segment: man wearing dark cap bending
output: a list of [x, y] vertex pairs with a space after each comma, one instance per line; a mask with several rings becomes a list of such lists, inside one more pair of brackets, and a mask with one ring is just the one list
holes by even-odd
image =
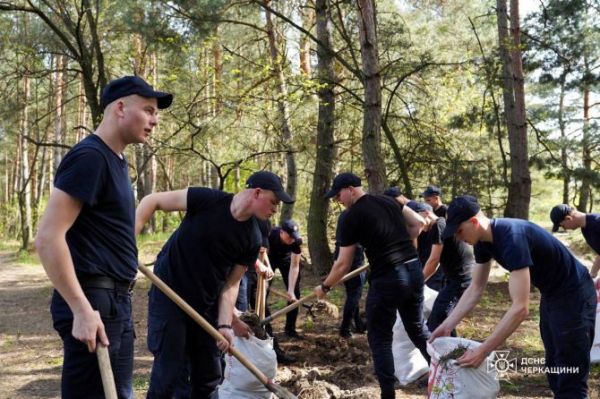
[[596, 257], [590, 270], [590, 274], [593, 278], [597, 277], [600, 269], [600, 214], [594, 213], [584, 213], [572, 208], [565, 204], [561, 204], [554, 207], [551, 211], [550, 215], [553, 225], [552, 231], [556, 233], [561, 226], [566, 230], [574, 230], [580, 227], [583, 236], [588, 245], [596, 252]]
[[442, 202], [441, 197], [442, 193], [440, 188], [433, 185], [431, 185], [426, 187], [426, 188], [421, 194], [425, 202], [432, 206], [434, 213], [439, 217], [446, 217], [447, 207]]
[[145, 142], [158, 122], [158, 110], [169, 107], [173, 99], [172, 94], [156, 91], [138, 76], [127, 76], [110, 82], [104, 89], [101, 98], [105, 114], [96, 131], [74, 146], [65, 156], [60, 163], [45, 213], [40, 223], [35, 243], [42, 263], [54, 287], [50, 310], [55, 328], [63, 341], [64, 351], [61, 386], [62, 398], [103, 398], [104, 394], [95, 351], [97, 343], [108, 346], [118, 397], [129, 398], [133, 396], [132, 383], [134, 334], [131, 304], [131, 290], [137, 271], [137, 251], [134, 233], [135, 202], [128, 171], [128, 164], [123, 152], [128, 144]]
[[448, 318], [432, 333], [430, 341], [440, 336], [447, 336], [462, 319], [473, 309], [480, 299], [488, 279], [492, 258], [510, 272], [509, 289], [512, 304], [489, 337], [477, 348], [466, 352], [457, 362], [464, 367], [478, 367], [489, 354], [505, 341], [528, 315], [530, 288], [532, 284], [540, 290], [540, 331], [546, 354], [545, 363], [549, 385], [556, 398], [587, 398], [588, 386], [587, 382], [590, 368], [590, 350], [593, 343], [596, 307], [596, 294], [591, 277], [585, 268], [562, 243], [541, 227], [524, 220], [503, 218], [489, 219], [482, 213], [476, 199], [470, 196], [462, 196], [454, 199], [449, 206], [445, 237], [455, 237], [474, 246], [476, 264], [473, 268], [471, 283]]
[[423, 276], [422, 267], [412, 240], [417, 237], [424, 225], [424, 219], [408, 207], [401, 204], [390, 196], [368, 194], [363, 191], [360, 179], [352, 173], [342, 173], [335, 177], [330, 191], [326, 194], [326, 198], [333, 198], [349, 209], [339, 229], [339, 254], [333, 265], [330, 273], [320, 286], [315, 288], [315, 292], [320, 299], [350, 270], [358, 243], [364, 248], [371, 267], [366, 306], [368, 341], [372, 352], [375, 370], [381, 389], [381, 398], [395, 398], [395, 388], [394, 362], [392, 352], [392, 329], [396, 319], [396, 312], [399, 312], [409, 337], [425, 358], [429, 359], [426, 349], [426, 341], [429, 335], [423, 319]]
[[279, 177], [271, 172], [263, 171], [252, 174], [248, 179], [245, 189], [235, 195], [207, 188], [193, 187], [177, 191], [152, 194], [143, 198], [136, 211], [136, 234], [140, 231], [156, 210], [171, 211], [186, 211], [185, 217], [157, 256], [154, 272], [219, 331], [229, 343], [217, 342], [154, 286], [150, 289], [148, 316], [148, 348], [155, 355], [147, 398], [171, 398], [179, 385], [178, 378], [186, 374], [185, 368], [189, 358], [191, 391], [192, 398], [208, 398], [222, 379], [219, 351], [227, 351], [234, 335], [247, 336], [251, 330], [235, 317], [234, 309], [241, 278], [247, 267], [254, 267], [262, 242], [258, 219], [266, 220], [276, 213], [280, 202], [290, 203], [294, 200], [284, 191]]

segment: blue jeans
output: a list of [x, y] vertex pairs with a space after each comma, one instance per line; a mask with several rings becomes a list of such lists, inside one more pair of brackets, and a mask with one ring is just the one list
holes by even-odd
[[426, 350], [426, 342], [430, 334], [423, 319], [423, 287], [424, 283], [421, 262], [417, 259], [401, 264], [397, 264], [384, 274], [371, 279], [366, 305], [368, 338], [369, 345], [372, 352], [375, 370], [380, 386], [382, 399], [395, 398], [394, 386], [396, 379], [394, 372], [394, 361], [392, 351], [393, 326], [396, 320], [396, 311], [399, 312], [406, 331], [411, 340], [429, 362], [430, 358]]
[[353, 320], [357, 329], [360, 330], [362, 326], [362, 321], [360, 320], [359, 307], [360, 299], [362, 295], [362, 291], [366, 278], [366, 271], [361, 273], [357, 276], [345, 282], [346, 300], [344, 305], [342, 321], [340, 327], [340, 333], [345, 333], [350, 332], [350, 326]]
[[239, 311], [244, 312], [248, 311], [249, 305], [249, 300], [248, 295], [249, 297], [248, 288], [249, 284], [248, 283], [249, 280], [248, 275], [249, 271], [246, 271], [242, 277], [240, 283], [238, 294], [236, 301], [235, 306]]
[[445, 276], [441, 267], [438, 267], [438, 268], [433, 275], [429, 278], [425, 284], [430, 288], [436, 291], [440, 292], [443, 288], [445, 285]]
[[[445, 320], [456, 305], [464, 292], [471, 282], [470, 276], [463, 278], [454, 278], [448, 279], [445, 286], [438, 294], [435, 301], [430, 315], [427, 321], [428, 330], [433, 331]], [[453, 331], [451, 336], [456, 336], [455, 330]]]
[[587, 398], [588, 380], [590, 368], [590, 352], [594, 339], [594, 333], [597, 301], [595, 287], [590, 277], [586, 275], [586, 279], [581, 285], [579, 289], [569, 293], [550, 298], [543, 295], [540, 304], [540, 330], [546, 356], [545, 367], [561, 367], [576, 368], [578, 372], [557, 374], [547, 373], [549, 384], [556, 398]]
[[[132, 317], [131, 296], [127, 290], [119, 290], [95, 288], [85, 288], [84, 292], [92, 307], [100, 313], [110, 345], [108, 349], [118, 397], [122, 399], [133, 398], [132, 382], [133, 378], [133, 354], [135, 334]], [[96, 398], [100, 399], [105, 397], [96, 354], [88, 351], [87, 345], [72, 336], [73, 316], [71, 311], [67, 304], [57, 291], [53, 292], [50, 308], [54, 327], [62, 339], [64, 348], [64, 357], [61, 384], [61, 395], [63, 399], [70, 398]]]
[[[190, 375], [191, 393], [191, 398], [209, 398], [222, 379], [220, 355], [215, 340], [190, 318], [173, 302], [153, 286], [149, 293], [148, 326], [148, 349], [154, 354], [154, 359], [147, 398], [163, 398], [184, 397], [187, 384], [186, 377]], [[204, 312], [200, 312], [210, 322], [214, 321], [214, 315], [208, 317]]]

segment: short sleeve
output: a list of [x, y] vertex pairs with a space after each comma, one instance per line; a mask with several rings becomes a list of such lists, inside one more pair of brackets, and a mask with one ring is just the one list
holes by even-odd
[[474, 247], [475, 261], [480, 264], [486, 263], [490, 261], [493, 257], [492, 249], [491, 247], [491, 243], [482, 242], [478, 242]]
[[438, 219], [433, 228], [434, 230], [432, 236], [432, 244], [435, 245], [442, 245], [443, 243], [442, 235], [446, 225], [445, 220], [444, 218], [438, 218]]
[[528, 241], [526, 235], [517, 233], [508, 236], [503, 246], [502, 257], [504, 262], [503, 266], [510, 271], [517, 270], [529, 267], [533, 265]]
[[201, 210], [214, 206], [218, 202], [228, 196], [232, 195], [221, 191], [202, 187], [189, 187], [187, 194], [187, 213], [193, 214]]
[[359, 242], [359, 218], [356, 212], [352, 212], [351, 210], [345, 215], [346, 216], [337, 222], [341, 224], [338, 226], [340, 238], [340, 247], [344, 247], [353, 245]]
[[93, 206], [97, 204], [104, 185], [105, 184], [107, 163], [105, 158], [98, 150], [87, 147], [80, 147], [68, 153], [63, 159], [58, 168], [54, 183], [55, 187], [78, 199], [89, 206]]

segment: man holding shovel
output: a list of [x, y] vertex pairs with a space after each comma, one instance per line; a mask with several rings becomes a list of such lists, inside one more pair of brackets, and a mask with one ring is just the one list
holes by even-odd
[[155, 355], [147, 398], [170, 398], [187, 363], [190, 367], [190, 378], [193, 398], [208, 398], [221, 380], [221, 367], [219, 350], [226, 351], [233, 339], [233, 329], [240, 335], [248, 335], [249, 328], [234, 317], [234, 307], [241, 278], [247, 267], [253, 267], [257, 258], [262, 239], [257, 219], [266, 220], [276, 212], [281, 200], [289, 204], [294, 201], [283, 189], [280, 178], [271, 172], [261, 171], [249, 176], [244, 190], [234, 195], [206, 188], [192, 188], [176, 191], [152, 194], [142, 199], [136, 213], [136, 232], [140, 231], [155, 210], [174, 211], [187, 211], [184, 219], [157, 256], [154, 272], [193, 308], [218, 329], [228, 342], [217, 342], [154, 285], [149, 292], [148, 348]]
[[426, 359], [430, 359], [426, 349], [426, 343], [429, 333], [423, 319], [423, 277], [422, 268], [412, 241], [417, 237], [424, 225], [424, 219], [408, 207], [402, 205], [392, 197], [366, 194], [362, 189], [360, 179], [352, 173], [341, 173], [333, 179], [332, 189], [326, 194], [326, 198], [334, 198], [345, 206], [349, 210], [340, 227], [340, 251], [330, 273], [320, 286], [315, 288], [315, 294], [322, 299], [334, 284], [343, 278], [351, 266], [357, 244], [363, 245], [370, 264], [369, 288], [366, 305], [368, 340], [372, 352], [375, 370], [380, 386], [382, 399], [395, 398], [395, 388], [394, 361], [392, 351], [392, 331], [398, 310], [410, 338]]
[[44, 267], [55, 288], [52, 298], [51, 309], [54, 326], [63, 341], [64, 355], [61, 385], [62, 398], [105, 398], [95, 352], [98, 341], [109, 349], [118, 398], [132, 398], [133, 347], [134, 336], [131, 306], [131, 290], [137, 271], [137, 251], [134, 233], [134, 221], [135, 203], [128, 172], [128, 164], [123, 152], [128, 144], [145, 142], [158, 122], [158, 110], [169, 107], [173, 98], [171, 94], [156, 91], [138, 76], [128, 76], [112, 81], [104, 88], [101, 99], [104, 110], [104, 117], [97, 130], [72, 148], [63, 159], [58, 169], [48, 205], [39, 227], [35, 244]]

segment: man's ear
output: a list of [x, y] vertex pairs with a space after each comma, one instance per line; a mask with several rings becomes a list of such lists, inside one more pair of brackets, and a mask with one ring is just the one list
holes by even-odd
[[470, 218], [469, 221], [473, 226], [473, 227], [478, 228], [480, 224], [479, 219], [475, 216], [474, 216]]
[[573, 220], [573, 217], [570, 215], [566, 215], [564, 219], [563, 218], [563, 222], [565, 220]]

